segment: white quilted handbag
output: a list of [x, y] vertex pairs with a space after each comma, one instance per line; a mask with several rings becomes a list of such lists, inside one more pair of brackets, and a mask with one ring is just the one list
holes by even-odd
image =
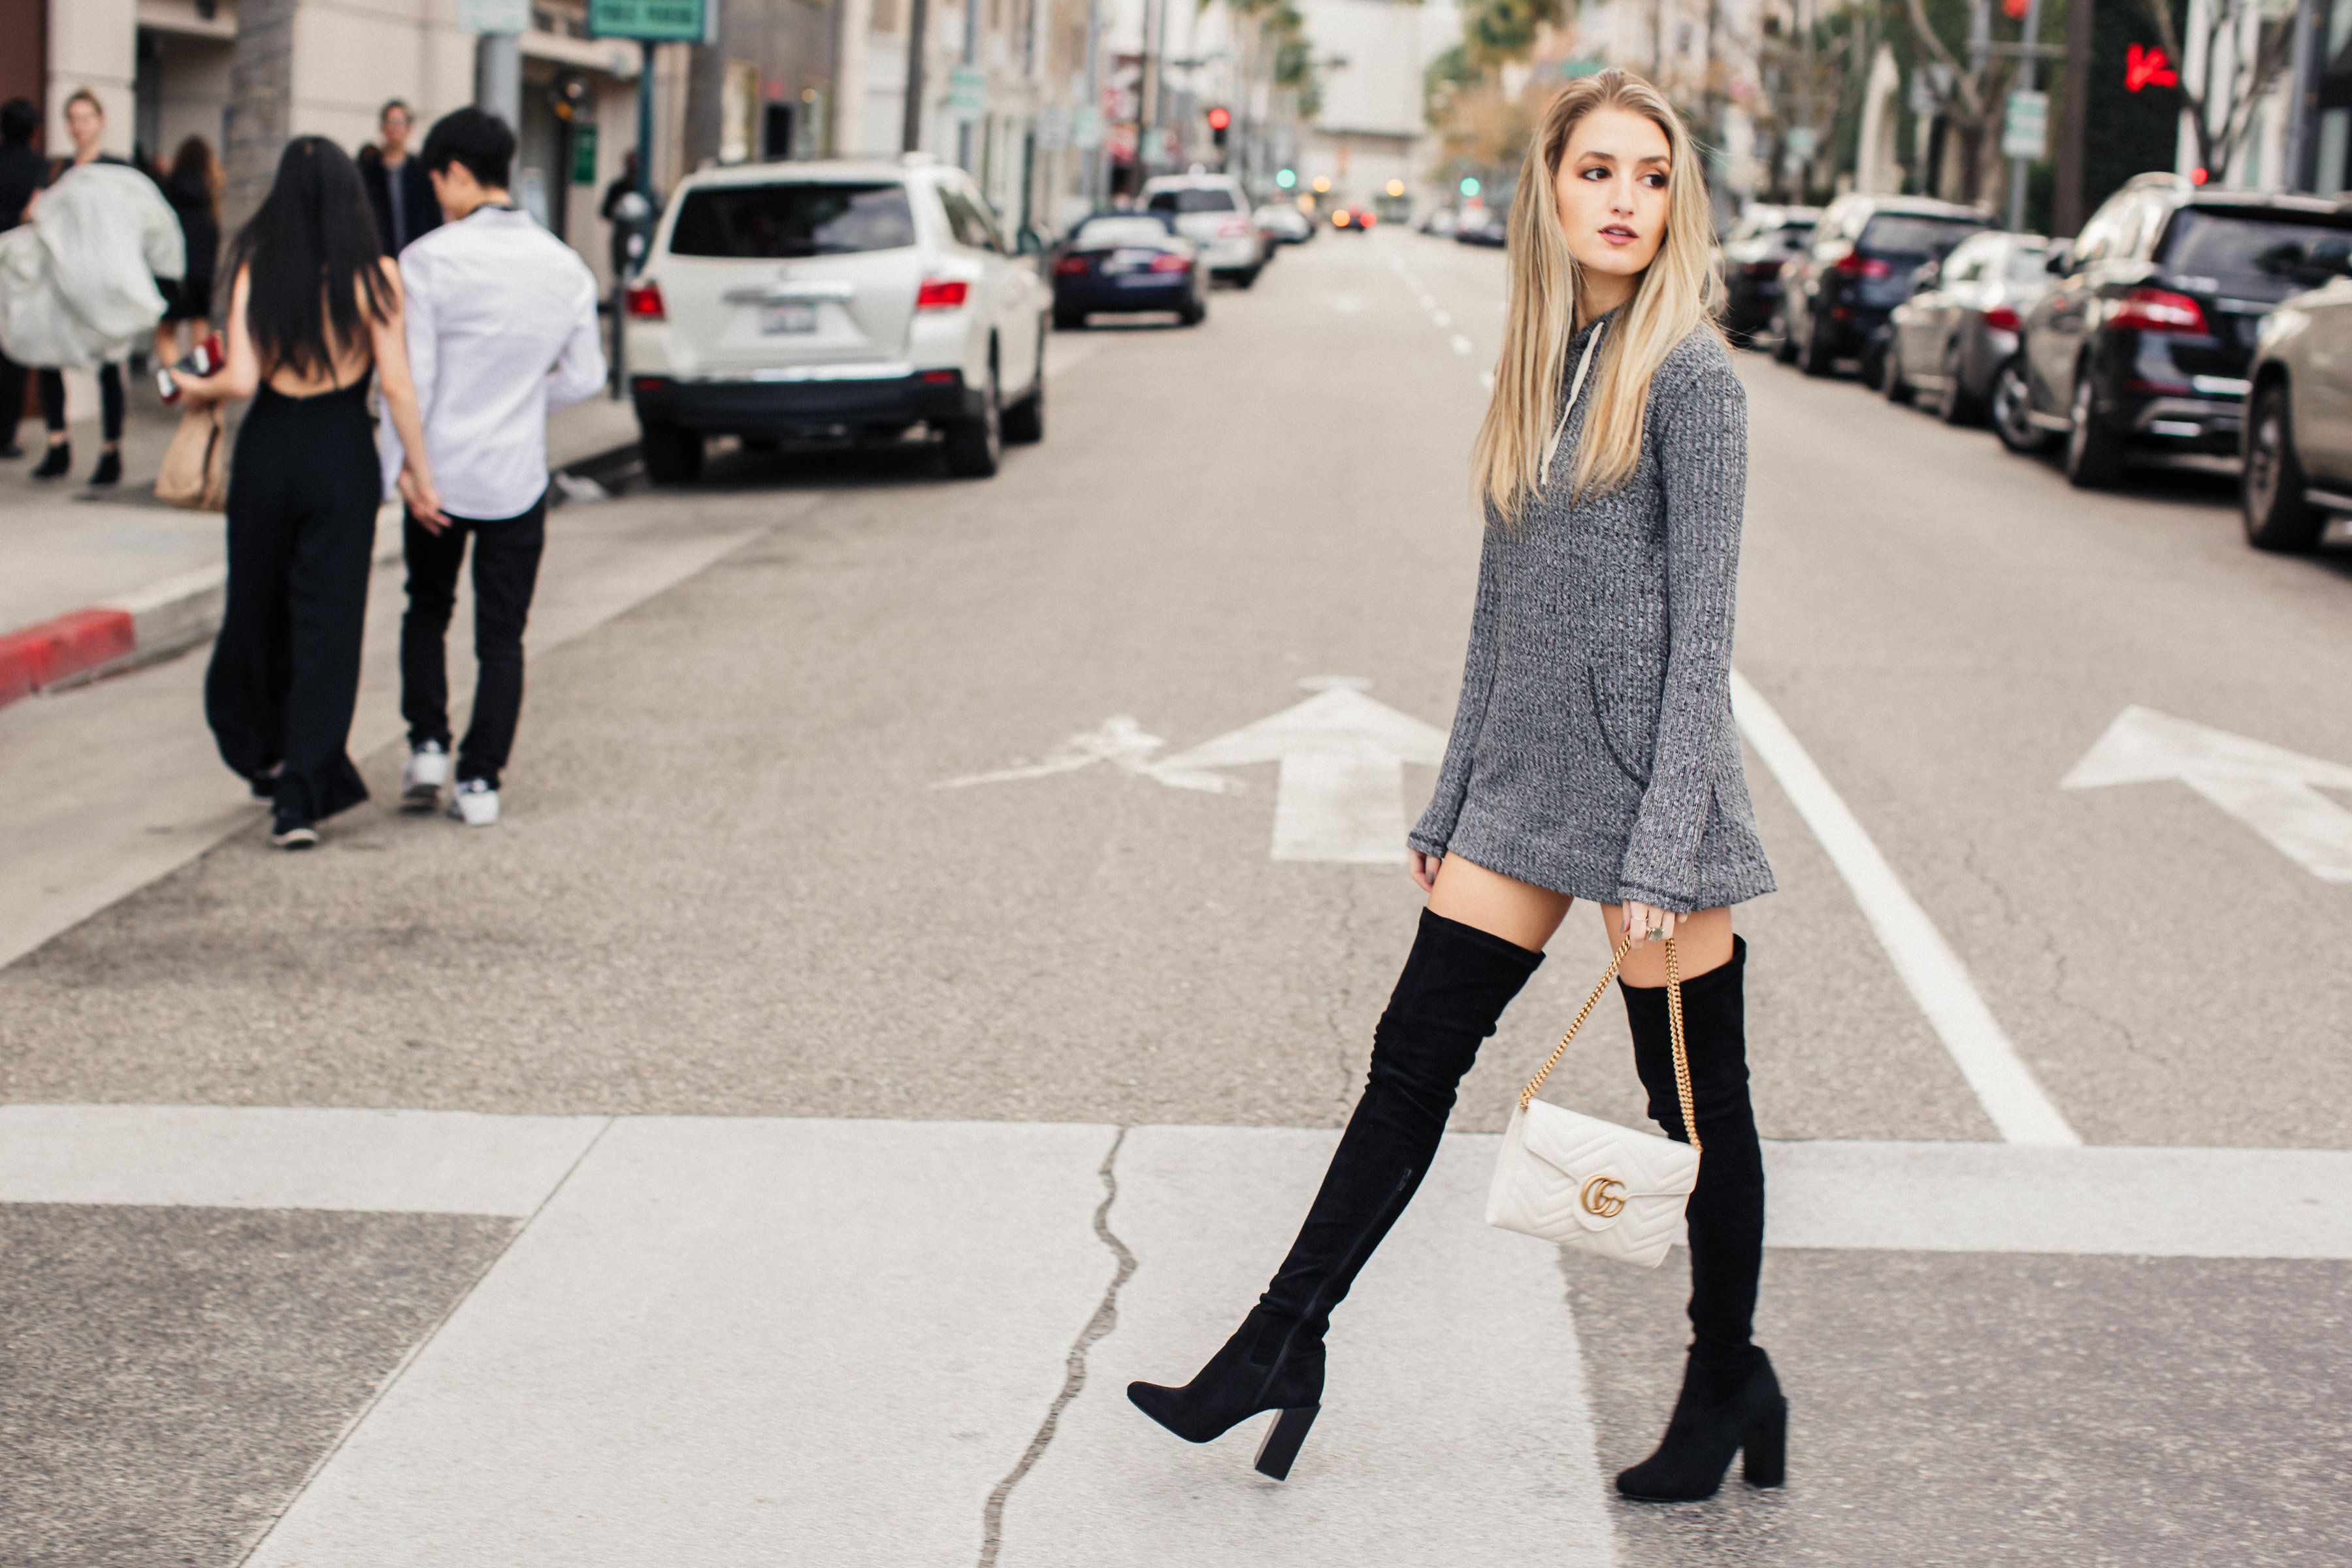
[[1666, 945], [1669, 1005], [1676, 1088], [1689, 1144], [1622, 1127], [1534, 1099], [1615, 975], [1632, 944], [1622, 941], [1602, 977], [1550, 1057], [1523, 1089], [1507, 1126], [1487, 1200], [1486, 1223], [1646, 1267], [1658, 1266], [1680, 1235], [1685, 1203], [1696, 1184], [1700, 1156], [1685, 1050], [1676, 949], [1670, 938]]

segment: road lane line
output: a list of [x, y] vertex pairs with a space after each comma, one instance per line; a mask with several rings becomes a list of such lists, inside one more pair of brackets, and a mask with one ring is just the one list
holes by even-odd
[[1836, 867], [1891, 962], [2003, 1140], [2014, 1143], [2074, 1146], [2082, 1141], [2044, 1091], [1983, 999], [1964, 964], [1899, 879], [1865, 830], [1783, 721], [1757, 689], [1735, 670], [1730, 679], [1736, 721]]

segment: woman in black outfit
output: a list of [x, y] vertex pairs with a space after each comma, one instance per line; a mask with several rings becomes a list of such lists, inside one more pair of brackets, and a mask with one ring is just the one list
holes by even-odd
[[206, 712], [225, 762], [274, 804], [271, 843], [293, 850], [317, 844], [316, 823], [366, 798], [367, 791], [346, 751], [359, 679], [365, 602], [382, 479], [367, 397], [370, 374], [380, 375], [385, 403], [407, 456], [398, 486], [414, 516], [440, 519], [404, 345], [399, 272], [382, 252], [356, 168], [334, 142], [306, 135], [287, 146], [268, 196], [232, 245], [227, 266], [232, 277], [225, 367], [210, 376], [173, 375], [192, 399], [255, 398], [236, 437], [227, 502], [229, 577], [226, 610], [206, 679]]
[[162, 280], [168, 308], [156, 331], [156, 364], [169, 367], [182, 359], [181, 324], [187, 323], [192, 346], [208, 335], [219, 241], [220, 199], [224, 183], [221, 168], [205, 139], [193, 135], [184, 140], [160, 185], [180, 223], [185, 245], [186, 268], [182, 279]]

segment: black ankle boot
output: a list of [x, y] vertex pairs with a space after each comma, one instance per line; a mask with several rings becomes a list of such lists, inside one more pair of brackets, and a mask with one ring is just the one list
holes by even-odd
[[70, 442], [50, 444], [41, 463], [31, 471], [31, 477], [43, 479], [61, 478], [68, 474], [71, 467]]
[[1616, 1487], [1626, 1498], [1645, 1501], [1689, 1501], [1715, 1495], [1735, 1453], [1745, 1451], [1743, 1479], [1757, 1488], [1779, 1487], [1785, 1478], [1786, 1402], [1766, 1352], [1752, 1345], [1736, 1365], [1708, 1365], [1693, 1353], [1686, 1363], [1685, 1379], [1664, 1436], [1652, 1457], [1617, 1476]]
[[119, 448], [109, 447], [102, 451], [100, 459], [88, 482], [94, 488], [110, 487], [120, 482], [122, 475], [121, 457]]
[[1261, 1411], [1282, 1410], [1256, 1461], [1260, 1472], [1282, 1479], [1319, 1405], [1328, 1316], [1420, 1185], [1439, 1144], [1458, 1084], [1507, 1006], [1541, 962], [1541, 955], [1424, 910], [1412, 953], [1376, 1032], [1369, 1080], [1291, 1251], [1244, 1325], [1192, 1383], [1178, 1388], [1135, 1382], [1128, 1389], [1131, 1402], [1178, 1436], [1202, 1443]]

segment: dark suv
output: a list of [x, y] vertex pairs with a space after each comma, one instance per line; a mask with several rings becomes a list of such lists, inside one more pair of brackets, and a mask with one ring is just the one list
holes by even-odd
[[1940, 259], [1964, 239], [1990, 226], [1989, 218], [1975, 208], [1929, 199], [1875, 195], [1850, 195], [1838, 199], [1822, 215], [1810, 248], [1782, 268], [1778, 359], [1798, 363], [1808, 375], [1826, 375], [1840, 357], [1861, 358], [1873, 383], [1884, 351], [1890, 311], [1911, 294], [1913, 275], [1922, 265]]
[[2281, 300], [2341, 272], [2352, 213], [2318, 198], [2200, 188], [2172, 174], [2148, 174], [2135, 178], [2095, 212], [2070, 249], [2053, 253], [2057, 283], [2026, 312], [2019, 371], [2022, 424], [2049, 436], [2064, 435], [2066, 476], [2078, 487], [2115, 484], [2133, 448], [2237, 455], [2251, 362], [2261, 324]]

